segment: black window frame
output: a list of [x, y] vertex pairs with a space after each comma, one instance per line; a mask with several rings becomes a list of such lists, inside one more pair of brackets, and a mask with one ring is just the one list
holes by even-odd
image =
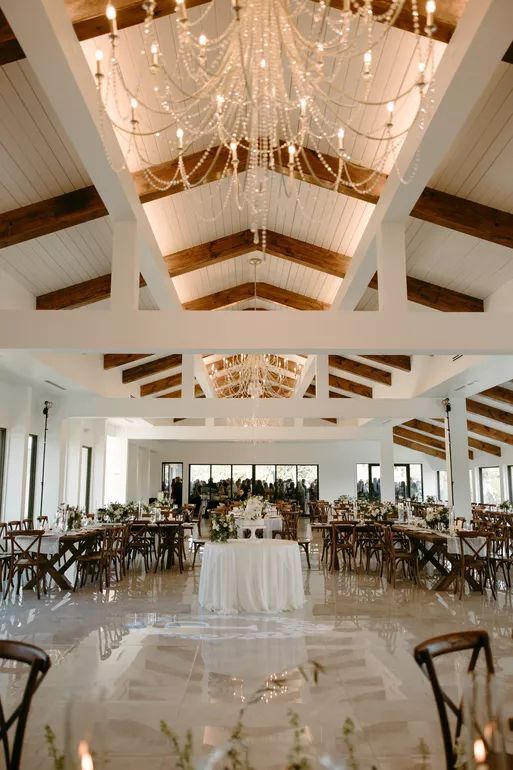
[[[233, 495], [233, 486], [234, 482], [233, 475], [233, 469], [234, 465], [246, 465], [248, 468], [251, 467], [251, 489], [254, 490], [256, 480], [256, 468], [263, 465], [268, 466], [274, 466], [275, 470], [275, 483], [278, 475], [277, 467], [291, 466], [295, 466], [296, 490], [298, 481], [298, 467], [311, 466], [317, 468], [317, 497], [319, 494], [320, 480], [319, 467], [319, 463], [309, 463], [305, 462], [295, 463], [240, 463], [189, 463], [188, 468], [189, 475], [188, 492], [188, 499], [191, 500], [192, 496], [192, 489], [191, 466], [204, 466], [209, 468], [208, 479], [212, 478], [212, 467], [216, 465], [223, 465], [230, 466], [231, 470], [231, 489]], [[213, 486], [208, 483], [208, 501], [219, 499], [212, 496]]]
[[5, 470], [7, 450], [7, 429], [3, 428], [0, 428], [0, 518], [3, 519], [3, 500], [4, 492]]
[[27, 473], [29, 474], [28, 495], [26, 511], [26, 516], [24, 517], [33, 521], [35, 504], [36, 490], [36, 478], [37, 460], [38, 438], [38, 434], [29, 434], [27, 438], [27, 445], [30, 439], [32, 439], [28, 453], [27, 464]]
[[166, 489], [165, 482], [165, 477], [164, 468], [167, 466], [177, 465], [181, 466], [181, 474], [180, 478], [182, 478], [182, 484], [183, 482], [183, 469], [184, 465], [183, 461], [161, 461], [161, 480], [160, 491], [170, 493], [171, 491], [171, 482], [169, 485], [169, 489]]
[[492, 468], [499, 470], [499, 484], [500, 482], [500, 465], [492, 465], [490, 466], [479, 466], [478, 471], [479, 469], [479, 492], [480, 504], [485, 505], [495, 505], [495, 503], [484, 503], [483, 484], [483, 476], [482, 471]]
[[[85, 512], [88, 513], [90, 512], [92, 484], [92, 465], [93, 447], [86, 445], [82, 445], [80, 450], [87, 450], [86, 477], [85, 500]], [[82, 456], [81, 458], [81, 473], [82, 471]]]

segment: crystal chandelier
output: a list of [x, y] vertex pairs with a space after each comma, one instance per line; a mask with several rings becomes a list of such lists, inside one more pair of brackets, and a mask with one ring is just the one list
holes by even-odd
[[[261, 232], [264, 251], [272, 173], [277, 171], [288, 195], [300, 193], [296, 180], [312, 180], [333, 190], [352, 188], [362, 194], [369, 193], [382, 178], [382, 173], [394, 165], [401, 143], [414, 124], [422, 131], [432, 96], [434, 64], [433, 47], [435, 0], [388, 0], [384, 13], [373, 11], [373, 0], [338, 0], [334, 10], [328, 0], [231, 0], [231, 11], [225, 27], [218, 33], [217, 24], [226, 16], [222, 0], [213, 0], [188, 12], [186, 0], [176, 0], [176, 39], [161, 39], [154, 17], [158, 7], [156, 0], [142, 2], [145, 13], [141, 66], [134, 65], [130, 55], [121, 55], [115, 5], [110, 3], [105, 11], [110, 24], [110, 47], [105, 67], [103, 50], [96, 51], [96, 82], [101, 112], [126, 139], [126, 153], [143, 172], [149, 185], [162, 192], [176, 186], [186, 190], [214, 179], [227, 179], [227, 188], [215, 206], [218, 215], [231, 199], [241, 209], [246, 208], [256, 244]], [[397, 18], [409, 9], [411, 14], [411, 30], [414, 34], [409, 74], [383, 77], [387, 84], [375, 87], [383, 50], [383, 44]], [[177, 160], [166, 179], [150, 167], [149, 150], [156, 143], [166, 142], [165, 155]], [[372, 171], [356, 164], [368, 142], [375, 147]], [[418, 5], [426, 15], [422, 31]], [[122, 67], [120, 57], [131, 65]]]
[[[230, 357], [225, 357], [219, 367], [212, 363], [209, 370], [209, 375], [214, 387], [217, 396], [225, 398], [248, 398], [252, 399], [271, 398], [284, 398], [293, 396], [302, 371], [302, 364], [294, 363], [285, 358], [270, 354], [238, 354]], [[257, 268], [262, 263], [262, 259], [258, 257], [252, 257], [249, 261], [254, 270], [254, 282], [253, 310], [258, 312], [257, 303]], [[250, 424], [254, 427], [256, 418], [254, 415], [250, 420]]]

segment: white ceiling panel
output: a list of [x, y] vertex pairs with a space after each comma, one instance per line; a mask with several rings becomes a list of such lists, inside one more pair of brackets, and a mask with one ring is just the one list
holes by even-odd
[[0, 211], [7, 211], [90, 185], [90, 180], [77, 155], [66, 138], [27, 61], [23, 60], [0, 67], [0, 170]]
[[0, 250], [0, 265], [30, 291], [36, 295], [52, 291], [109, 273], [111, 268], [112, 232], [109, 216], [15, 245]]

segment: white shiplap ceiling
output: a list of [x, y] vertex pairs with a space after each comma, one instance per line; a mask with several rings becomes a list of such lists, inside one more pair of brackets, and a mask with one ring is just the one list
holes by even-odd
[[27, 61], [23, 60], [0, 67], [0, 212], [8, 211], [89, 185], [90, 181], [86, 171], [61, 128]]

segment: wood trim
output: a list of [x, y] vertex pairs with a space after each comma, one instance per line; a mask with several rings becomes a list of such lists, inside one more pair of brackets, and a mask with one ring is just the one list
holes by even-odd
[[[192, 300], [183, 304], [185, 310], [203, 311], [219, 309], [254, 297], [254, 285], [252, 281]], [[328, 306], [324, 303], [306, 296], [262, 282], [257, 282], [256, 289], [258, 298], [270, 301], [299, 310], [325, 310]]]
[[478, 395], [497, 401], [505, 403], [509, 405], [513, 405], [513, 391], [505, 387], [501, 386], [496, 386], [485, 390]]
[[487, 425], [477, 422], [469, 420], [467, 423], [467, 427], [468, 431], [509, 445], [513, 445], [513, 434], [508, 433]]
[[502, 453], [501, 447], [475, 438], [469, 437], [468, 440], [469, 447], [496, 456], [500, 457]]
[[359, 383], [349, 379], [339, 377], [330, 373], [329, 376], [329, 386], [340, 390], [349, 392], [355, 395], [371, 398], [373, 393], [372, 389], [370, 386]]
[[[406, 277], [407, 287], [407, 299], [412, 302], [444, 312], [484, 312], [484, 301], [481, 299], [408, 276]], [[369, 283], [369, 287], [378, 290], [378, 277], [376, 273]]]
[[349, 372], [360, 377], [372, 380], [378, 383], [390, 386], [392, 383], [392, 377], [391, 373], [378, 368], [341, 356], [331, 354], [328, 358], [330, 367]]
[[182, 374], [181, 372], [147, 383], [140, 386], [140, 396], [142, 397], [155, 394], [163, 390], [174, 388], [182, 384]]
[[173, 278], [204, 267], [246, 254], [255, 249], [253, 234], [248, 230], [240, 232], [170, 254], [164, 257], [170, 277]]
[[513, 412], [505, 411], [489, 405], [469, 399], [468, 398], [466, 403], [467, 407], [467, 411], [510, 426], [513, 426]]
[[411, 357], [404, 355], [365, 355], [361, 357], [373, 361], [377, 363], [404, 371], [409, 372], [411, 371]]
[[144, 358], [146, 358], [151, 354], [142, 354], [104, 354], [103, 359], [103, 365], [104, 369], [108, 369], [120, 367]]
[[156, 359], [122, 371], [122, 381], [124, 384], [133, 382], [144, 378], [182, 365], [182, 354], [174, 354]]
[[[110, 299], [111, 281], [111, 274], [108, 274], [41, 295], [36, 298], [36, 309], [41, 310], [49, 310], [72, 309], [82, 307], [103, 300]], [[140, 274], [139, 287], [145, 287], [146, 283]]]

